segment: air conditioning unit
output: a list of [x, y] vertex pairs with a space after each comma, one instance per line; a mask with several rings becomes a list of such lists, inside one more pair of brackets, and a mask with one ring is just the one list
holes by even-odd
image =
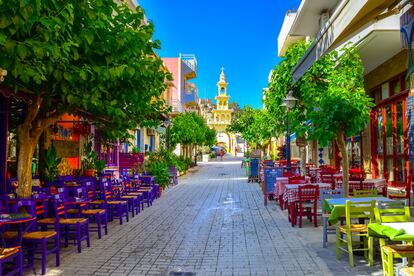
[[155, 136], [155, 130], [151, 128], [147, 128], [147, 136]]

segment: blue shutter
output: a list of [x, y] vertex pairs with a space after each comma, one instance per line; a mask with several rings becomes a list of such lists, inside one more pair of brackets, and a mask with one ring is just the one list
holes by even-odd
[[139, 128], [137, 131], [137, 140], [136, 147], [139, 149], [141, 149], [141, 131]]
[[154, 144], [155, 136], [150, 136], [150, 151], [153, 152], [154, 150]]

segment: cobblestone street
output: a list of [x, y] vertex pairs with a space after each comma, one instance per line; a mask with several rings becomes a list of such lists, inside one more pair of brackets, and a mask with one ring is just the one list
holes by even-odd
[[[180, 178], [180, 184], [170, 189], [151, 207], [146, 209], [138, 216], [121, 226], [114, 222], [110, 224], [109, 234], [99, 241], [93, 233], [91, 248], [83, 248], [81, 255], [76, 253], [73, 246], [63, 250], [61, 266], [56, 269], [51, 259], [48, 274], [52, 275], [175, 275], [170, 272], [194, 272], [198, 275], [350, 275], [346, 255], [341, 264], [335, 261], [332, 236], [329, 250], [321, 248], [321, 229], [306, 225], [299, 231], [289, 225], [285, 214], [272, 202], [264, 208], [261, 192], [257, 184], [248, 183], [238, 160], [201, 164], [186, 176]], [[363, 265], [357, 265], [358, 273], [363, 274]], [[320, 257], [331, 263], [328, 267]]]

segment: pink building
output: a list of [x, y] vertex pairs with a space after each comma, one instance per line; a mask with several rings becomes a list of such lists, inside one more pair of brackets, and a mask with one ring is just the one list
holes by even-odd
[[184, 112], [185, 108], [185, 104], [192, 102], [197, 103], [198, 101], [198, 91], [196, 85], [188, 81], [197, 77], [197, 61], [194, 55], [184, 55], [180, 54], [178, 58], [162, 58], [165, 65], [171, 73], [173, 77], [173, 85], [167, 92], [166, 99], [167, 97], [167, 102], [171, 103], [172, 108], [174, 113], [179, 113]]

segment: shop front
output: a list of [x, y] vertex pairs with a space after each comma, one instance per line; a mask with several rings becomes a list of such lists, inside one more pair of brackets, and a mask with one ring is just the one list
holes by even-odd
[[374, 178], [385, 178], [390, 186], [403, 186], [409, 172], [408, 151], [406, 103], [408, 92], [404, 73], [390, 80], [383, 83], [372, 90], [371, 94], [375, 101], [376, 106], [371, 113], [371, 141], [372, 163], [372, 173]]

